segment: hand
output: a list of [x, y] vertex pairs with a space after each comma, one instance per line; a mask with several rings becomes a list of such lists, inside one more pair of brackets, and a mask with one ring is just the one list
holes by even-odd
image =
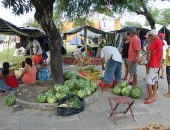
[[138, 57], [137, 58], [136, 56], [135, 61], [137, 64], [140, 60], [140, 58]]

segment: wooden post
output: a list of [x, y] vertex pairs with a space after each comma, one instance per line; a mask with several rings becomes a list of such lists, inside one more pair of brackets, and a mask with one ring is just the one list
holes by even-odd
[[87, 30], [85, 26], [84, 31], [84, 39], [85, 51], [87, 55]]

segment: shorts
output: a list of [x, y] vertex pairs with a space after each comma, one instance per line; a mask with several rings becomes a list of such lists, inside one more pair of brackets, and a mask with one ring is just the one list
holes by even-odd
[[113, 81], [113, 77], [115, 77], [116, 82], [117, 81], [121, 80], [122, 68], [122, 63], [121, 62], [113, 61], [115, 60], [110, 60], [106, 63], [106, 67], [104, 75], [104, 80], [105, 84], [112, 84]]
[[128, 64], [129, 63], [128, 58], [123, 58], [124, 64]]
[[158, 78], [159, 80], [158, 75], [159, 68], [149, 68], [149, 71], [146, 77], [146, 81], [145, 79], [147, 86], [149, 84], [150, 85], [154, 85], [157, 81], [158, 83]]
[[166, 66], [166, 74], [168, 85], [170, 85], [170, 66]]
[[137, 64], [139, 63], [133, 62], [129, 62], [129, 71], [130, 75], [137, 75]]

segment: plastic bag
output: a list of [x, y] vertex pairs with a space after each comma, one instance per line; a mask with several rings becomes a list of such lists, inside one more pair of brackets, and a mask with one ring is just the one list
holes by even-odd
[[64, 107], [59, 107], [57, 110], [58, 115], [61, 116], [69, 116], [77, 114], [81, 112], [85, 109], [85, 100], [77, 95], [68, 95], [64, 97], [59, 101], [58, 106], [62, 104], [66, 104], [64, 103], [70, 98], [76, 97], [77, 98], [81, 101], [81, 107], [80, 108], [76, 108]]

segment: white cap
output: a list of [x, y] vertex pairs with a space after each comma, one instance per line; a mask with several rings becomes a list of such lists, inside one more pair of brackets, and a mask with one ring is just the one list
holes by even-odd
[[154, 30], [149, 31], [148, 34], [149, 35], [158, 35], [158, 31], [156, 29], [152, 29]]

